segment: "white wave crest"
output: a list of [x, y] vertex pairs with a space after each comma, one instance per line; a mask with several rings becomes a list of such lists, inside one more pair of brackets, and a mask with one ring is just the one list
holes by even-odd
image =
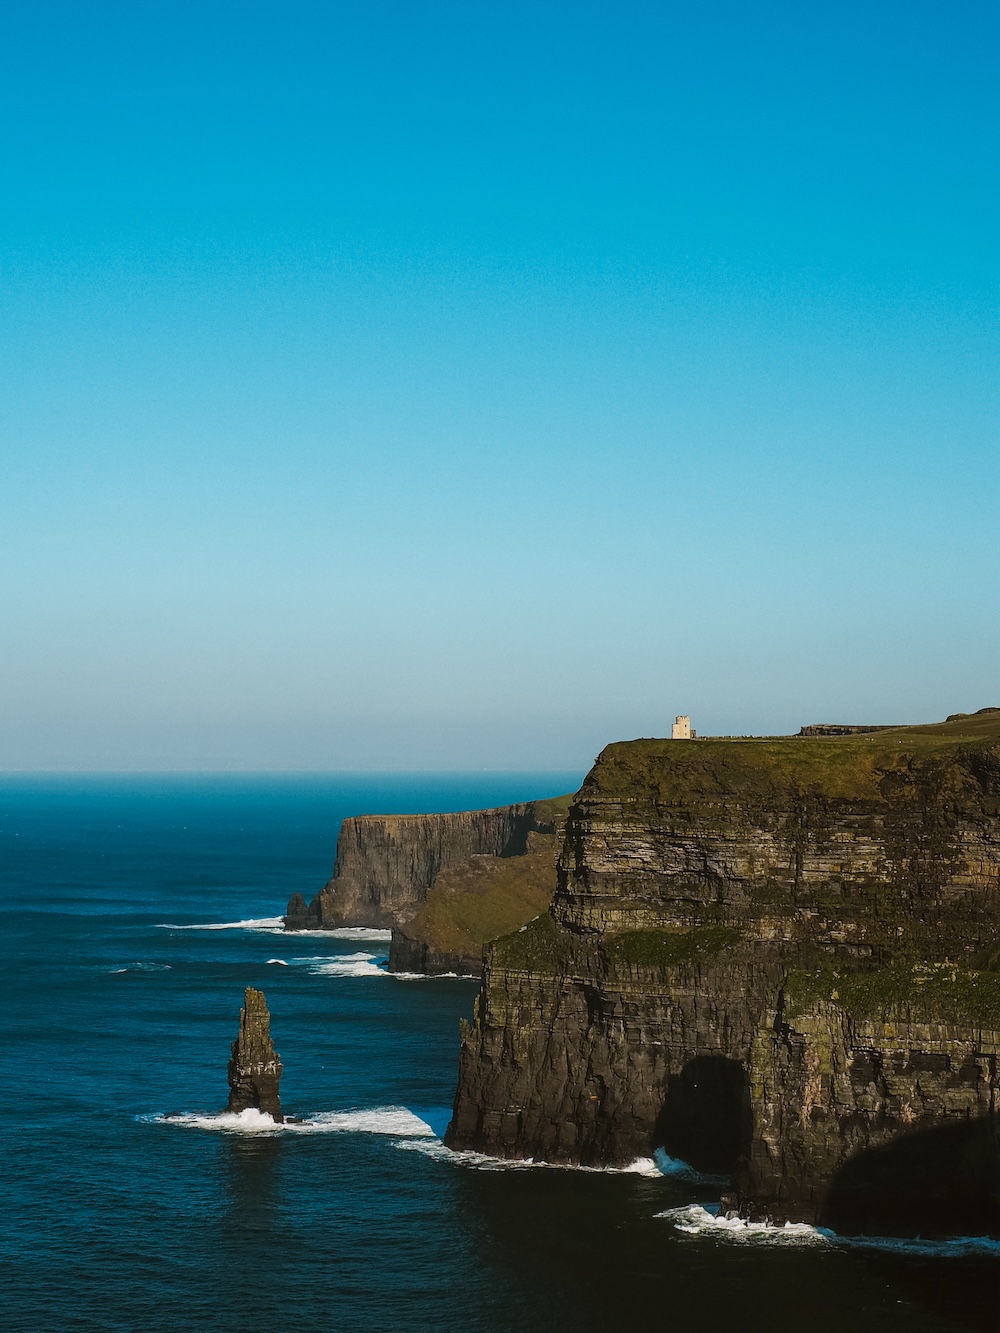
[[765, 1222], [755, 1222], [714, 1212], [703, 1206], [696, 1204], [667, 1210], [655, 1215], [671, 1221], [677, 1230], [689, 1235], [714, 1235], [735, 1241], [763, 1243], [825, 1244], [830, 1240], [830, 1234], [808, 1224], [786, 1222], [783, 1226]]
[[329, 937], [361, 942], [391, 942], [392, 930], [360, 927], [344, 927], [346, 928], [312, 930], [304, 932], [314, 936]]
[[957, 1258], [981, 1255], [1000, 1256], [1000, 1239], [987, 1236], [963, 1236], [942, 1238], [858, 1236], [845, 1236], [826, 1228], [787, 1222], [781, 1226], [770, 1223], [752, 1222], [737, 1217], [720, 1215], [705, 1207], [692, 1205], [668, 1210], [655, 1215], [670, 1220], [679, 1231], [689, 1235], [712, 1235], [741, 1242], [757, 1242], [787, 1244], [834, 1244], [840, 1247], [917, 1257]]
[[657, 1148], [654, 1153], [655, 1163], [660, 1174], [684, 1182], [711, 1185], [725, 1185], [730, 1177], [701, 1172], [682, 1159], [670, 1157], [662, 1148]]
[[879, 1252], [921, 1257], [957, 1258], [981, 1255], [1000, 1256], [1000, 1240], [987, 1236], [965, 1236], [933, 1239], [862, 1236], [845, 1236], [822, 1229], [822, 1234], [838, 1244], [847, 1247]]
[[173, 969], [170, 964], [151, 962], [137, 962], [120, 967], [108, 969], [112, 974], [119, 974], [131, 972], [159, 972]]
[[403, 971], [389, 973], [395, 980], [408, 982], [412, 981], [435, 980], [447, 979], [451, 980], [474, 981], [478, 984], [482, 978], [453, 972], [441, 973], [420, 973]]
[[624, 1167], [589, 1167], [572, 1164], [552, 1163], [534, 1159], [499, 1158], [475, 1152], [449, 1149], [436, 1138], [431, 1142], [401, 1141], [394, 1146], [401, 1149], [420, 1152], [437, 1160], [481, 1170], [489, 1171], [531, 1169], [563, 1170], [601, 1174], [633, 1174], [651, 1178], [661, 1178], [662, 1174], [654, 1160], [649, 1158], [639, 1158]]
[[433, 1138], [434, 1132], [424, 1120], [405, 1107], [391, 1106], [321, 1113], [277, 1124], [270, 1116], [252, 1108], [236, 1113], [224, 1112], [216, 1114], [181, 1113], [151, 1116], [152, 1122], [204, 1130], [249, 1134], [350, 1132], [416, 1138]]
[[223, 923], [208, 923], [181, 925], [173, 923], [158, 923], [157, 928], [176, 930], [237, 930], [284, 934], [282, 917], [278, 916], [269, 918], [249, 919]]
[[273, 965], [290, 966], [285, 960], [278, 958], [271, 958], [267, 960], [267, 965]]
[[362, 952], [340, 956], [307, 960], [308, 971], [315, 975], [335, 977], [384, 977], [389, 975], [383, 966], [377, 962], [378, 955]]

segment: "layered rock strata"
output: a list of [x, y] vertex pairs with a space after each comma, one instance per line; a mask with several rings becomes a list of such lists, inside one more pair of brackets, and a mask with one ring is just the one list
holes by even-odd
[[390, 971], [480, 975], [485, 944], [520, 927], [547, 909], [556, 887], [557, 835], [530, 831], [522, 854], [506, 856], [474, 855], [438, 873], [420, 910], [402, 926], [393, 927], [389, 963]]
[[554, 890], [556, 841], [569, 803], [569, 797], [524, 803], [490, 810], [428, 815], [362, 816], [343, 821], [332, 878], [309, 905], [299, 893], [291, 899], [284, 919], [286, 930], [350, 926], [395, 928], [390, 966], [395, 970], [479, 972], [483, 942], [518, 926], [547, 906]]
[[553, 907], [530, 925], [490, 945], [475, 1024], [466, 1026], [449, 1145], [500, 1155], [599, 1165], [622, 1164], [659, 1147], [702, 1168], [734, 1173], [728, 1206], [752, 1217], [828, 1222], [840, 1228], [876, 1230], [967, 1229], [974, 1214], [981, 1230], [1000, 1231], [1000, 1158], [997, 1125], [1000, 932], [1000, 717], [982, 713], [947, 724], [848, 735], [753, 741], [630, 742], [605, 749], [569, 811]]
[[227, 1111], [237, 1113], [250, 1109], [257, 1109], [280, 1123], [284, 1120], [280, 1104], [280, 1081], [282, 1067], [270, 1035], [270, 1016], [265, 997], [261, 991], [247, 987], [240, 1013], [238, 1038], [232, 1045], [232, 1057], [227, 1068], [230, 1091]]

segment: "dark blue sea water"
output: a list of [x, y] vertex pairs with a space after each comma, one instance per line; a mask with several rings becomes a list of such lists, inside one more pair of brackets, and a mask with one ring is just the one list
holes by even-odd
[[[3, 1147], [0, 1222], [0, 1327], [7, 1330], [327, 1330], [558, 1330], [707, 1328], [914, 1331], [997, 1327], [998, 1261], [859, 1252], [816, 1237], [731, 1236], [683, 1210], [718, 1199], [712, 1186], [661, 1175], [581, 1172], [453, 1159], [439, 1143], [454, 1088], [459, 1016], [470, 1016], [477, 987], [469, 981], [391, 979], [382, 970], [387, 946], [378, 940], [283, 936], [266, 927], [295, 889], [311, 896], [329, 875], [340, 820], [351, 813], [475, 808], [569, 790], [581, 774], [446, 777], [0, 778], [4, 990], [2, 1040]], [[304, 1128], [252, 1134], [214, 1118], [227, 1099], [226, 1064], [246, 984], [265, 989], [284, 1066], [283, 1103], [308, 1121]]]

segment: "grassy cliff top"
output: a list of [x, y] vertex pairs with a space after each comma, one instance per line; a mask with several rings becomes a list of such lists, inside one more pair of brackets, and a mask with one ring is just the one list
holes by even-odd
[[443, 952], [478, 957], [484, 944], [518, 929], [548, 907], [556, 886], [556, 837], [532, 833], [527, 854], [507, 857], [475, 856], [439, 872], [418, 915], [404, 927], [409, 938], [420, 940]]
[[533, 801], [535, 819], [541, 823], [562, 823], [567, 817], [576, 793], [570, 793], [565, 795]]
[[516, 808], [532, 809], [536, 820], [541, 823], [559, 823], [565, 820], [575, 794], [570, 793], [543, 799], [512, 803], [511, 805], [468, 810], [425, 813], [394, 814], [370, 813], [349, 817], [355, 821], [378, 821], [386, 825], [417, 825], [427, 820], [460, 818], [464, 815], [497, 814]]
[[672, 740], [644, 739], [615, 743], [605, 748], [583, 786], [582, 795], [645, 796], [668, 801], [693, 796], [735, 796], [766, 798], [780, 793], [819, 792], [832, 798], [881, 800], [880, 781], [889, 772], [907, 769], [915, 763], [944, 759], [964, 751], [1000, 745], [1000, 715], [1000, 711], [956, 716], [950, 721], [936, 724], [900, 726], [864, 735], [835, 737]]

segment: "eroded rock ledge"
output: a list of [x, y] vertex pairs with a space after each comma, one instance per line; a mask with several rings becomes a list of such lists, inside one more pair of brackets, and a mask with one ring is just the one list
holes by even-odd
[[553, 907], [529, 926], [490, 945], [475, 1024], [465, 1027], [450, 1146], [503, 1155], [600, 1165], [622, 1164], [659, 1146], [703, 1169], [733, 1173], [728, 1205], [748, 1216], [823, 1222], [849, 1232], [1000, 1231], [1000, 1142], [997, 1135], [1000, 1043], [1000, 863], [1000, 716], [990, 711], [937, 725], [841, 736], [752, 741], [632, 742], [607, 747], [569, 811]]

